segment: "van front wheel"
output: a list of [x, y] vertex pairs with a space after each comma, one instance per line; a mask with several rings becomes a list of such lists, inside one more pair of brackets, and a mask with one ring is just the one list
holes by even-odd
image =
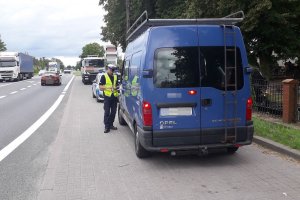
[[118, 118], [119, 124], [123, 126], [127, 125], [127, 124], [122, 115], [120, 112], [120, 106], [118, 106]]
[[139, 138], [139, 134], [136, 127], [135, 128], [135, 152], [138, 158], [145, 158], [150, 156], [151, 155], [150, 152], [145, 149], [141, 144]]

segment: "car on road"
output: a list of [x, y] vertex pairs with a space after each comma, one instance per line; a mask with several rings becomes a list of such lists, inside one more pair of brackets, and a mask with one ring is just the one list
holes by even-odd
[[55, 72], [50, 72], [48, 71], [44, 73], [41, 77], [41, 84], [42, 86], [47, 85], [61, 85], [62, 81], [61, 83], [61, 77], [59, 73]]
[[71, 74], [72, 70], [70, 69], [64, 69], [64, 74]]
[[96, 77], [92, 84], [92, 97], [96, 99], [97, 102], [103, 102], [104, 100], [103, 91], [100, 90], [99, 85], [101, 78], [104, 74], [105, 73], [98, 73], [96, 76]]

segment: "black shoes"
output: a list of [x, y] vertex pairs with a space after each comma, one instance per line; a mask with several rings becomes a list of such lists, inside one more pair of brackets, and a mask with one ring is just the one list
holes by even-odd
[[117, 130], [117, 127], [113, 126], [111, 126], [108, 130], [107, 127], [104, 131], [104, 133], [109, 133], [111, 129], [112, 130]]

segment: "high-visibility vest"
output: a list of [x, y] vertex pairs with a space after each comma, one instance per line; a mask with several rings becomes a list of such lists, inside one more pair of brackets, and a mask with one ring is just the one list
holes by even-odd
[[114, 75], [114, 84], [112, 84], [111, 80], [107, 73], [104, 74], [106, 82], [105, 87], [110, 88], [114, 88], [112, 89], [105, 89], [104, 91], [104, 95], [108, 97], [111, 97], [112, 95], [112, 94], [116, 97], [118, 97], [118, 92], [116, 88], [117, 82], [117, 77], [118, 76]]

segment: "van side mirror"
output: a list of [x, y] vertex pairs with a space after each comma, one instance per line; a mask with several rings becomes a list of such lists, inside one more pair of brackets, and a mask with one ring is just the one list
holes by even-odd
[[147, 70], [143, 70], [142, 74], [143, 76], [143, 78], [152, 78], [153, 76], [153, 70], [151, 69]]

